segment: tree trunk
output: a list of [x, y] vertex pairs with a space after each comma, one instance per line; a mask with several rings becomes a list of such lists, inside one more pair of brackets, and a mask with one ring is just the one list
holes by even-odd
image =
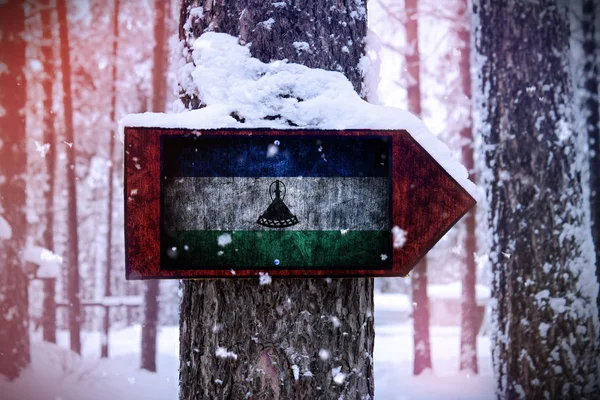
[[[166, 100], [166, 73], [168, 56], [167, 49], [166, 23], [165, 18], [169, 13], [169, 1], [165, 0], [155, 0], [154, 31], [154, 50], [153, 52], [154, 66], [152, 74], [153, 95], [152, 100], [152, 112], [160, 112], [164, 111]], [[158, 316], [159, 304], [158, 300], [159, 292], [159, 280], [150, 280], [146, 282], [146, 287], [144, 307], [144, 323], [142, 327], [141, 354], [141, 368], [152, 372], [156, 372], [156, 351]]]
[[[104, 284], [104, 296], [107, 297], [111, 296], [112, 270], [112, 252], [113, 220], [114, 174], [114, 157], [115, 137], [117, 124], [116, 117], [117, 87], [118, 42], [119, 40], [119, 22], [120, 0], [114, 0], [113, 7], [113, 28], [112, 65], [111, 69], [112, 77], [110, 120], [114, 128], [110, 135], [108, 149], [108, 168], [107, 173], [108, 177], [107, 190], [107, 226], [105, 256], [106, 266]], [[106, 308], [104, 313], [103, 330], [106, 336], [102, 342], [101, 351], [101, 357], [106, 359], [109, 355], [109, 340], [108, 333], [110, 329], [110, 313], [109, 308]]]
[[[274, 279], [270, 285], [259, 286], [257, 280], [183, 280], [180, 320], [180, 399], [244, 398], [275, 399], [307, 398], [316, 399], [343, 398], [362, 399], [373, 398], [373, 279]], [[180, 23], [180, 39], [187, 39], [187, 48], [206, 29], [229, 33], [239, 37], [241, 43], [251, 43], [250, 52], [262, 61], [284, 59], [309, 66], [341, 71], [348, 77], [360, 94], [362, 86], [359, 61], [364, 52], [366, 29], [365, 3], [347, 0], [334, 3], [324, 0], [298, 0], [295, 5], [245, 0], [226, 2], [183, 0]], [[201, 99], [186, 96], [182, 99], [188, 108], [201, 107]], [[298, 51], [293, 42], [307, 42], [311, 51]], [[236, 357], [220, 358], [215, 352], [227, 351], [235, 353]], [[346, 379], [333, 378], [339, 367]], [[269, 29], [261, 22], [273, 18]], [[202, 7], [201, 13], [191, 8]]]
[[[46, 220], [42, 236], [44, 247], [54, 252], [54, 200], [56, 153], [56, 147], [53, 106], [53, 87], [56, 77], [54, 47], [55, 39], [52, 15], [55, 9], [53, 0], [49, 0], [41, 10], [42, 40], [41, 50], [43, 58], [43, 65], [44, 71], [42, 79], [42, 85], [44, 94], [43, 103], [43, 143], [49, 145], [48, 149], [45, 155], [45, 162], [47, 178], [47, 187], [44, 192], [45, 208], [45, 214]], [[56, 314], [55, 293], [56, 279], [49, 278], [43, 280], [44, 295], [42, 320], [43, 338], [46, 342], [56, 343]]]
[[146, 290], [144, 298], [145, 302], [144, 309], [144, 322], [142, 326], [141, 349], [141, 368], [152, 372], [156, 372], [157, 331], [158, 319], [158, 307], [159, 285], [159, 280], [149, 280], [146, 285]]
[[153, 91], [152, 102], [152, 112], [161, 112], [165, 110], [167, 94], [167, 79], [166, 79], [168, 63], [168, 39], [166, 19], [170, 14], [170, 7], [169, 0], [155, 0], [154, 31], [153, 65], [152, 84]]
[[411, 274], [412, 301], [413, 305], [413, 339], [414, 351], [413, 374], [418, 375], [424, 371], [432, 368], [430, 338], [429, 325], [430, 327], [430, 308], [427, 290], [427, 259], [423, 258], [413, 270]]
[[25, 27], [25, 18], [23, 4], [18, 0], [8, 0], [0, 4], [0, 226], [0, 314], [0, 374], [12, 379], [16, 378], [30, 361], [30, 355], [28, 325], [28, 281], [24, 271], [23, 253], [26, 237], [26, 218], [25, 214], [26, 196], [25, 176], [26, 172], [26, 140], [25, 109], [27, 98], [26, 82], [24, 72], [26, 62], [24, 33]]
[[481, 117], [482, 153], [484, 157], [483, 174], [487, 193], [490, 249], [493, 277], [494, 317], [493, 358], [496, 375], [498, 398], [589, 398], [598, 398], [598, 322], [596, 306], [598, 287], [594, 271], [594, 258], [587, 200], [583, 196], [582, 183], [586, 183], [586, 135], [572, 129], [572, 86], [569, 74], [569, 29], [566, 12], [552, 0], [537, 1], [513, 0], [502, 2], [480, 0], [473, 3], [479, 24], [476, 28], [476, 46], [480, 68], [477, 103]]
[[68, 301], [70, 306], [69, 317], [70, 347], [73, 352], [81, 354], [81, 341], [80, 337], [81, 323], [80, 282], [78, 260], [79, 251], [78, 240], [78, 232], [76, 180], [76, 145], [74, 137], [71, 80], [71, 69], [66, 0], [57, 0], [57, 7], [60, 43], [60, 52], [62, 71], [62, 79], [65, 137], [68, 148], [66, 153], [67, 157], [67, 197], [68, 252], [67, 257], [68, 279]]
[[[465, 253], [464, 268], [462, 279], [461, 314], [460, 368], [460, 370], [466, 370], [478, 373], [477, 351], [478, 313], [475, 288], [476, 282], [476, 267], [475, 254], [477, 250], [476, 229], [476, 210], [472, 209], [465, 217], [466, 233], [464, 244]], [[460, 21], [457, 34], [461, 50], [459, 60], [459, 71], [461, 83], [461, 97], [468, 99], [462, 127], [460, 133], [462, 148], [462, 160], [469, 173], [469, 179], [474, 182], [476, 181], [474, 166], [473, 141], [471, 109], [471, 51], [468, 4], [468, 0], [461, 0], [457, 14]]]
[[[425, 257], [415, 268], [411, 275], [411, 281], [413, 305], [413, 331], [414, 353], [413, 374], [418, 375], [425, 370], [432, 368], [430, 345], [430, 310], [427, 292], [427, 261]], [[406, 34], [406, 39], [409, 49], [405, 59], [408, 76], [407, 96], [408, 102], [408, 108], [410, 112], [420, 117], [422, 112], [420, 76], [419, 27], [418, 18], [418, 0], [405, 0], [406, 22], [405, 26]]]
[[[596, 41], [595, 23], [597, 14], [596, 2], [592, 0], [583, 0], [582, 15], [582, 28], [584, 39], [583, 49], [585, 57], [584, 72], [584, 86], [586, 125], [588, 135], [589, 153], [590, 187], [590, 197], [592, 232], [596, 255], [596, 276], [600, 284], [600, 202], [599, 198], [600, 190], [600, 107], [598, 93], [598, 59]], [[598, 296], [598, 309], [600, 317], [600, 296]]]

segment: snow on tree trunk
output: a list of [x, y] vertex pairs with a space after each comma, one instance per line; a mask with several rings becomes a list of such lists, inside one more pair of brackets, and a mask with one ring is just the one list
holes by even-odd
[[[600, 192], [600, 106], [598, 88], [598, 56], [597, 51], [595, 22], [597, 15], [597, 3], [593, 0], [584, 0], [582, 7], [582, 18], [581, 23], [584, 40], [583, 47], [585, 59], [584, 68], [584, 87], [586, 126], [588, 135], [589, 153], [590, 187], [590, 197], [592, 228], [592, 234], [595, 246], [596, 256], [596, 275], [600, 283], [600, 202], [599, 198]], [[600, 295], [598, 301], [598, 309], [600, 314]]]
[[[154, 7], [154, 39], [152, 81], [153, 94], [152, 99], [152, 112], [160, 112], [164, 111], [166, 100], [166, 74], [168, 55], [167, 51], [166, 16], [169, 15], [169, 0], [155, 0]], [[144, 323], [142, 327], [141, 352], [141, 368], [152, 372], [156, 372], [156, 351], [158, 316], [159, 304], [158, 300], [160, 289], [158, 280], [150, 280], [146, 282], [146, 288], [144, 300]]]
[[[464, 244], [465, 251], [464, 268], [462, 278], [461, 313], [460, 362], [460, 370], [469, 370], [478, 374], [477, 349], [477, 335], [478, 331], [477, 316], [478, 312], [475, 287], [476, 283], [476, 265], [475, 254], [477, 250], [476, 229], [476, 210], [472, 209], [465, 217], [466, 230]], [[462, 96], [468, 99], [468, 104], [465, 109], [460, 132], [462, 151], [462, 160], [469, 173], [469, 179], [475, 183], [476, 179], [474, 172], [474, 155], [471, 110], [471, 38], [469, 21], [470, 17], [467, 0], [461, 0], [457, 15], [459, 19], [457, 37], [461, 51], [458, 61]]]
[[26, 134], [24, 109], [26, 105], [27, 95], [24, 71], [26, 64], [24, 32], [25, 22], [23, 3], [18, 0], [0, 1], [0, 226], [0, 295], [0, 374], [12, 379], [16, 378], [24, 367], [30, 362], [28, 323], [28, 281], [23, 268], [25, 262], [23, 257], [26, 235], [26, 218], [25, 214], [26, 194], [25, 176], [26, 172]]
[[[42, 60], [44, 73], [42, 79], [42, 84], [44, 96], [42, 109], [43, 115], [43, 145], [49, 145], [46, 151], [44, 159], [46, 168], [47, 186], [44, 190], [45, 224], [42, 236], [44, 247], [50, 251], [54, 251], [54, 206], [56, 155], [56, 147], [53, 106], [53, 87], [56, 77], [54, 48], [55, 38], [54, 22], [52, 16], [55, 9], [53, 2], [49, 1], [40, 9], [42, 30], [42, 37], [44, 42], [41, 46]], [[42, 323], [43, 331], [43, 339], [48, 342], [56, 343], [56, 309], [55, 296], [56, 278], [45, 278], [43, 282], [44, 293]]]
[[[430, 345], [430, 310], [427, 292], [427, 261], [425, 257], [411, 273], [411, 280], [413, 311], [413, 331], [414, 351], [413, 374], [418, 375], [425, 370], [432, 368]], [[408, 76], [407, 96], [409, 111], [420, 117], [422, 113], [420, 75], [419, 25], [417, 14], [418, 0], [405, 0], [406, 22], [405, 27], [407, 44], [410, 49], [405, 59]]]
[[[373, 398], [373, 279], [355, 279], [274, 279], [269, 285], [259, 285], [258, 280], [192, 280], [183, 282], [180, 316], [180, 399], [221, 398], [341, 398], [364, 399]], [[195, 38], [208, 29], [238, 36], [241, 43], [251, 43], [250, 50], [253, 56], [263, 61], [286, 59], [312, 67], [341, 71], [349, 78], [358, 92], [362, 89], [361, 72], [357, 64], [364, 53], [366, 29], [365, 3], [357, 1], [330, 2], [323, 0], [310, 1], [301, 0], [294, 3], [237, 1], [223, 2], [184, 0], [181, 8], [180, 37], [190, 46]], [[201, 107], [201, 99], [186, 95], [182, 100], [189, 109]]]
[[68, 26], [66, 4], [66, 0], [57, 0], [57, 7], [60, 43], [60, 51], [62, 74], [63, 104], [64, 113], [65, 141], [69, 148], [66, 152], [67, 164], [66, 178], [67, 182], [67, 198], [68, 252], [67, 257], [68, 279], [67, 284], [68, 290], [69, 316], [70, 348], [77, 353], [81, 353], [81, 340], [80, 336], [81, 324], [80, 278], [79, 273], [78, 257], [79, 253], [78, 237], [77, 199], [76, 186], [76, 144], [74, 138], [72, 93], [71, 86], [71, 67]]
[[598, 398], [598, 316], [596, 308], [598, 286], [594, 272], [594, 252], [590, 230], [589, 202], [581, 187], [589, 182], [586, 175], [586, 135], [572, 129], [572, 89], [569, 71], [569, 29], [566, 12], [552, 0], [534, 2], [523, 0], [496, 2], [480, 0], [474, 2], [477, 58], [477, 68], [480, 72], [476, 102], [480, 116], [481, 151], [484, 164], [481, 169], [486, 188], [490, 229], [489, 244], [493, 275], [494, 324], [493, 353], [498, 398]]

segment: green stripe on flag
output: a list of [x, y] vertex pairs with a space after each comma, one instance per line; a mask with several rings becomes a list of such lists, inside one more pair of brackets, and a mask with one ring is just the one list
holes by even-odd
[[171, 269], [188, 268], [224, 268], [297, 267], [343, 267], [354, 268], [362, 266], [366, 267], [391, 268], [390, 231], [363, 231], [295, 231], [291, 230], [279, 231], [270, 231], [181, 231], [165, 233], [163, 237], [163, 251], [161, 263], [163, 268]]

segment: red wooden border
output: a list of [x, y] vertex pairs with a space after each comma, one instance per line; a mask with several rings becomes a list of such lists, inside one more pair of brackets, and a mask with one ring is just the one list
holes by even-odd
[[[234, 129], [198, 130], [125, 127], [125, 220], [126, 274], [128, 280], [141, 279], [170, 278], [174, 279], [197, 278], [248, 277], [258, 276], [259, 272], [267, 272], [272, 276], [301, 277], [406, 276], [414, 266], [459, 219], [475, 204], [475, 200], [404, 130], [306, 130]], [[160, 270], [160, 135], [186, 135], [204, 133], [215, 135], [291, 135], [392, 136], [392, 226], [398, 226], [407, 233], [405, 246], [393, 250], [393, 269], [354, 269], [324, 269], [316, 270], [264, 268], [260, 269], [235, 269], [235, 275], [228, 270], [219, 269], [215, 270]]]

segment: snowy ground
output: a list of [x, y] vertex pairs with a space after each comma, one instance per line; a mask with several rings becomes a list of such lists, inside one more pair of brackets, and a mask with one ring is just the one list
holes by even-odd
[[[32, 364], [16, 382], [10, 383], [0, 380], [0, 399], [5, 400], [114, 400], [129, 399], [164, 400], [177, 399], [178, 389], [178, 327], [164, 327], [160, 329], [158, 349], [158, 374], [139, 371], [140, 326], [135, 326], [110, 333], [110, 359], [99, 360], [100, 338], [97, 333], [86, 333], [82, 335], [83, 357], [78, 357], [64, 350], [69, 345], [67, 332], [59, 332], [59, 347], [35, 341], [32, 346]], [[479, 336], [478, 344], [480, 375], [458, 374], [459, 327], [432, 327], [432, 351], [434, 370], [416, 377], [412, 376], [412, 327], [410, 323], [397, 323], [390, 305], [392, 297], [376, 295], [375, 400], [421, 400], [439, 398], [450, 400], [482, 400], [494, 398], [489, 339]], [[403, 312], [403, 305], [398, 302], [398, 313]]]

